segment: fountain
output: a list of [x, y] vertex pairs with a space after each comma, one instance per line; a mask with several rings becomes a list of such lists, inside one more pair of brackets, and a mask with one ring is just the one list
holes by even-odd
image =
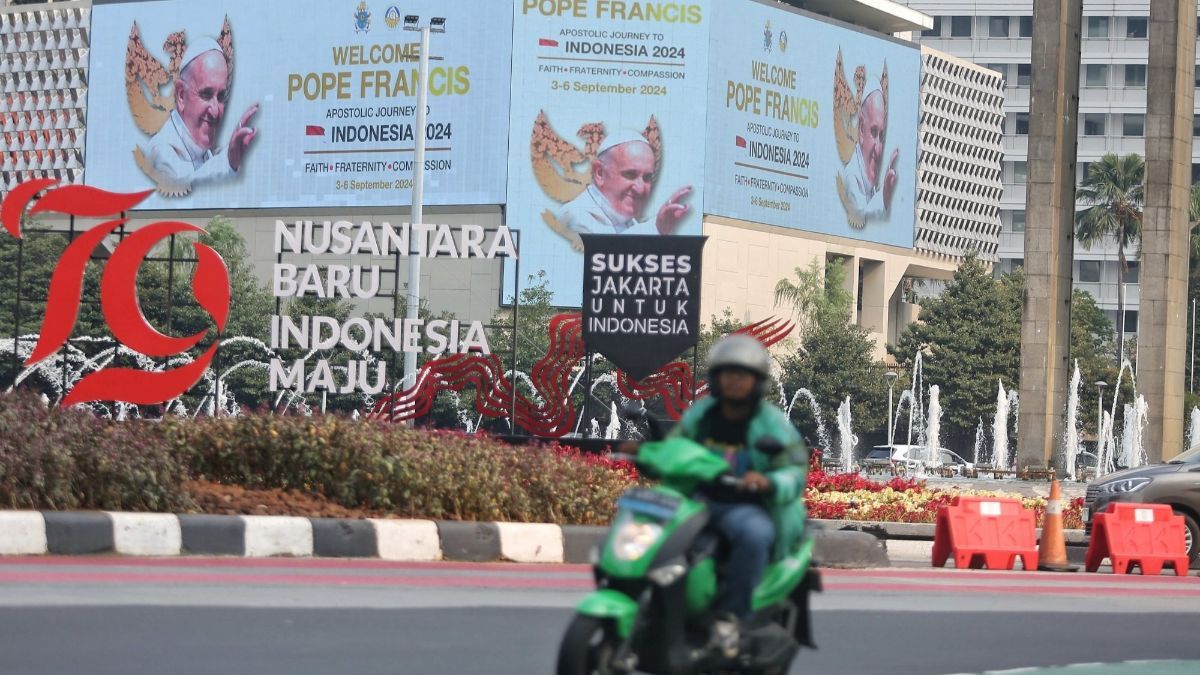
[[1187, 449], [1189, 450], [1196, 447], [1200, 442], [1200, 407], [1193, 407], [1190, 414], [1190, 421], [1188, 437], [1188, 444]]
[[1008, 470], [1008, 436], [1007, 423], [1009, 411], [1009, 400], [1003, 385], [1002, 380], [998, 380], [998, 388], [996, 412], [993, 424], [993, 441], [992, 464], [993, 468], [1001, 470]]
[[785, 410], [786, 415], [790, 420], [793, 407], [802, 395], [808, 400], [812, 413], [817, 424], [817, 439], [819, 446], [823, 451], [828, 452], [831, 448], [832, 443], [823, 421], [823, 416], [819, 405], [815, 397], [811, 391], [805, 388], [800, 388], [792, 397]]
[[1126, 468], [1133, 468], [1144, 465], [1147, 461], [1143, 445], [1143, 432], [1147, 422], [1147, 403], [1143, 395], [1138, 395], [1133, 404], [1125, 404], [1124, 409], [1124, 430], [1122, 435], [1120, 464]]
[[853, 471], [853, 452], [859, 440], [852, 433], [852, 417], [850, 407], [850, 399], [848, 395], [844, 402], [839, 406], [837, 414], [837, 422], [840, 446], [840, 457], [843, 473], [849, 473]]
[[926, 454], [926, 459], [930, 464], [935, 466], [940, 464], [940, 423], [941, 419], [940, 396], [940, 389], [938, 385], [932, 385], [929, 389], [929, 402], [927, 422], [926, 427], [927, 431], [926, 436], [927, 447]]
[[621, 419], [615, 402], [610, 402], [610, 419], [608, 425], [606, 426], [604, 436], [605, 440], [614, 440], [619, 438], [621, 433], [622, 425]]
[[1102, 476], [1115, 471], [1113, 458], [1115, 447], [1115, 440], [1113, 431], [1114, 421], [1109, 411], [1102, 411], [1102, 418], [1100, 424], [1101, 431], [1097, 451], [1097, 476]]
[[984, 424], [980, 416], [976, 432], [974, 446], [973, 445], [972, 464], [977, 466], [979, 463], [980, 452], [985, 440]]
[[[909, 394], [909, 414], [907, 438], [906, 444], [912, 445], [912, 437], [914, 413], [919, 421], [924, 415], [923, 401], [920, 397], [922, 393], [923, 371], [923, 353], [918, 350], [914, 358]], [[923, 435], [919, 425], [918, 434]]]
[[909, 413], [911, 418], [912, 399], [910, 390], [903, 390], [897, 403], [892, 425], [891, 433], [889, 435], [889, 439], [895, 439], [895, 431], [900, 418], [900, 410], [907, 401], [909, 405]]
[[1064, 438], [1064, 450], [1063, 455], [1067, 479], [1075, 481], [1075, 461], [1080, 451], [1079, 440], [1078, 409], [1081, 380], [1081, 374], [1077, 359], [1074, 363], [1074, 370], [1069, 384], [1065, 433]]

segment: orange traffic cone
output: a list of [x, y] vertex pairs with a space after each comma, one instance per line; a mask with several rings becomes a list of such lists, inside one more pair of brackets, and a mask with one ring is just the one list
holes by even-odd
[[1062, 516], [1064, 506], [1059, 483], [1055, 478], [1052, 483], [1050, 494], [1047, 503], [1039, 548], [1038, 569], [1043, 571], [1076, 572], [1078, 567], [1069, 564], [1066, 555], [1064, 530]]

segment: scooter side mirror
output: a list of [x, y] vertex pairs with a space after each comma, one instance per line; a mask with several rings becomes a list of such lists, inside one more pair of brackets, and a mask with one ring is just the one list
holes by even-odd
[[761, 452], [769, 456], [775, 456], [780, 454], [785, 450], [783, 443], [777, 439], [772, 437], [765, 437], [758, 440], [755, 444], [755, 448]]

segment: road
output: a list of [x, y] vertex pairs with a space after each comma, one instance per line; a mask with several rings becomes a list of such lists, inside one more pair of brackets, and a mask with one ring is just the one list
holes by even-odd
[[[0, 558], [0, 673], [18, 675], [85, 673], [92, 675], [208, 674], [301, 675], [493, 675], [552, 672], [557, 641], [575, 603], [591, 586], [587, 567], [326, 560], [135, 559], [113, 558]], [[1160, 663], [1054, 670], [1067, 675], [1130, 673], [1169, 675], [1200, 672], [1200, 578], [1154, 578], [893, 568], [884, 570], [826, 571], [826, 592], [815, 601], [816, 636], [821, 649], [802, 653], [793, 673], [888, 675], [944, 675], [1084, 663], [1156, 660]], [[1165, 663], [1171, 659], [1195, 660], [1191, 663]]]

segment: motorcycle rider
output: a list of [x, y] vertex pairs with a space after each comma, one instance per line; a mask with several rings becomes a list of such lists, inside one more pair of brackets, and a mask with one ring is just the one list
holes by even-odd
[[[770, 372], [770, 356], [758, 339], [737, 333], [719, 340], [710, 351], [708, 366], [710, 395], [694, 403], [671, 434], [691, 439], [724, 456], [740, 481], [736, 489], [710, 491], [707, 497], [711, 524], [731, 546], [723, 589], [713, 606], [722, 615], [713, 623], [712, 642], [730, 657], [736, 656], [740, 633], [739, 622], [750, 615], [752, 595], [770, 561], [783, 557], [801, 542], [806, 516], [803, 497], [806, 484], [808, 460], [804, 442], [783, 411], [763, 399]], [[782, 443], [782, 451], [770, 456], [755, 446], [764, 437]]]

